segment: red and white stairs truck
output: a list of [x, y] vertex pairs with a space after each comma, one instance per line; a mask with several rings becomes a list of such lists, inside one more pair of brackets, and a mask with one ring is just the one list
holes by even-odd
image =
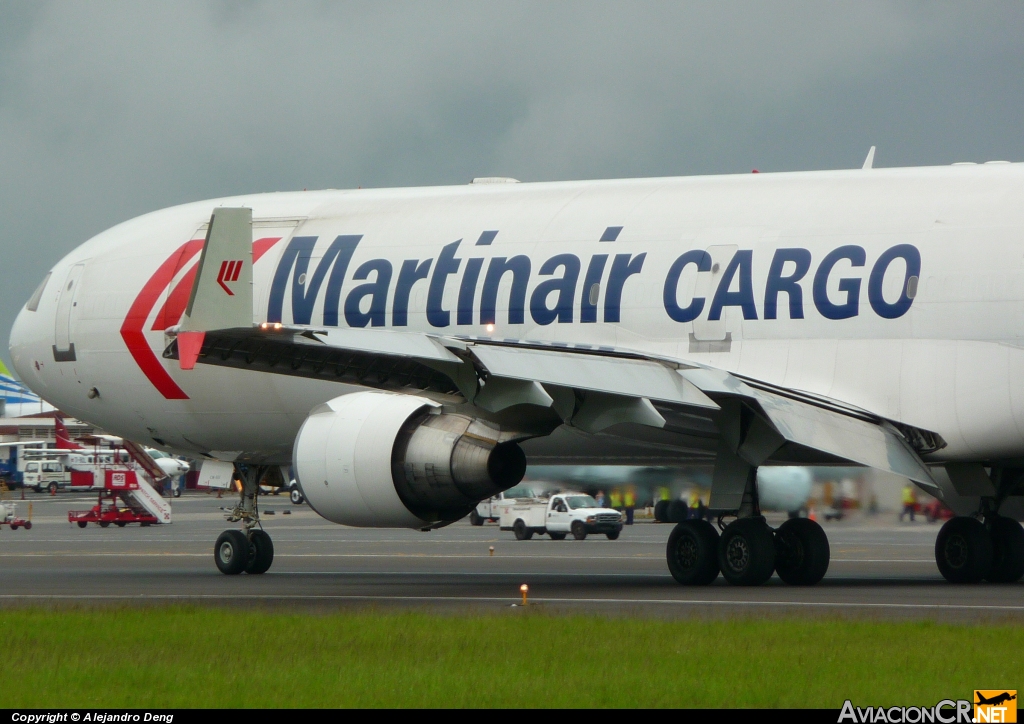
[[[72, 476], [82, 476], [81, 487], [100, 488], [98, 504], [89, 510], [68, 511], [68, 520], [84, 529], [90, 522], [106, 528], [112, 523], [120, 528], [132, 522], [143, 526], [171, 523], [171, 503], [161, 496], [147, 478], [159, 486], [167, 476], [151, 457], [139, 446], [129, 441], [123, 441], [122, 445], [133, 461], [123, 463], [117, 455], [112, 456], [112, 462], [99, 462], [88, 465], [75, 465], [72, 469]], [[93, 476], [87, 482], [84, 476]]]

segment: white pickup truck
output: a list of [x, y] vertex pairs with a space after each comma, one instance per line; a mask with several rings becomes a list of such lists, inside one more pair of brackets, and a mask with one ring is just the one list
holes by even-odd
[[482, 501], [470, 513], [470, 523], [475, 526], [481, 526], [486, 522], [496, 522], [500, 519], [502, 505], [513, 503], [516, 499], [534, 498], [536, 494], [534, 490], [524, 485], [519, 485]]
[[576, 540], [584, 540], [590, 533], [605, 534], [610, 541], [618, 538], [623, 526], [621, 514], [613, 509], [599, 507], [594, 498], [588, 495], [576, 493], [557, 494], [547, 499], [522, 499], [502, 504], [499, 522], [501, 530], [512, 530], [517, 540], [529, 540], [534, 533], [547, 534], [554, 540], [563, 540], [570, 532]]

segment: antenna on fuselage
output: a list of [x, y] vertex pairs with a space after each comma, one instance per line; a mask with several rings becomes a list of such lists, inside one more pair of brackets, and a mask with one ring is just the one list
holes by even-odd
[[869, 170], [873, 168], [873, 164], [876, 148], [876, 146], [871, 146], [862, 167], [862, 170]]

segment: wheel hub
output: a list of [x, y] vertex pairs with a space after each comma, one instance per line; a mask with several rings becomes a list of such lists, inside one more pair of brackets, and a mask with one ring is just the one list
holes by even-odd
[[219, 553], [222, 560], [226, 563], [230, 563], [233, 557], [234, 551], [233, 546], [228, 542], [224, 542], [220, 547]]
[[726, 549], [726, 561], [731, 569], [737, 572], [741, 572], [746, 569], [750, 561], [750, 551], [748, 543], [743, 537], [736, 535], [728, 543]]
[[698, 563], [699, 552], [696, 541], [689, 537], [682, 537], [679, 541], [676, 548], [676, 558], [681, 568], [686, 569], [693, 569]]
[[946, 542], [944, 549], [946, 560], [951, 567], [958, 569], [962, 568], [968, 563], [968, 545], [963, 535], [952, 535]]

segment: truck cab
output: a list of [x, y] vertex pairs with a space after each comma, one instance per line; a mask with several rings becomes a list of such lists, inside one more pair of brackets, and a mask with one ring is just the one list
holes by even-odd
[[10, 490], [24, 485], [23, 476], [23, 472], [19, 467], [18, 447], [14, 445], [8, 446], [7, 459], [0, 461], [0, 479]]
[[600, 507], [592, 496], [580, 493], [562, 493], [543, 499], [518, 500], [502, 507], [500, 519], [501, 530], [512, 530], [518, 540], [529, 540], [534, 533], [548, 535], [554, 540], [564, 540], [570, 532], [576, 540], [583, 540], [590, 534], [605, 534], [609, 540], [617, 540], [623, 527], [622, 516], [618, 511]]

